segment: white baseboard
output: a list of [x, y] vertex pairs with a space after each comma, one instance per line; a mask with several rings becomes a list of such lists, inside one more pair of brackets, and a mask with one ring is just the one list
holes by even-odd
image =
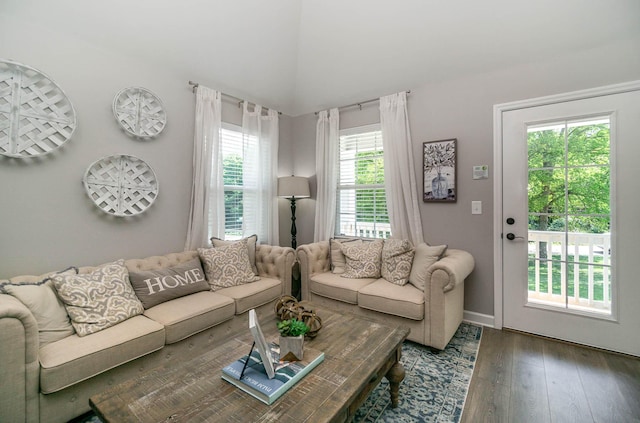
[[494, 328], [494, 316], [479, 313], [465, 310], [463, 313], [463, 321], [474, 324]]

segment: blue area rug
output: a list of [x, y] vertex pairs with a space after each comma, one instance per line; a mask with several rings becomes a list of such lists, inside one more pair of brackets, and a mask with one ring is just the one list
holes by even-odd
[[384, 379], [370, 395], [357, 412], [353, 422], [377, 423], [382, 422], [396, 423], [405, 422], [451, 422], [456, 423], [460, 421], [480, 343], [483, 328], [463, 322], [444, 351], [433, 352], [428, 348], [412, 342], [404, 342], [403, 347], [403, 356], [401, 361], [406, 371], [405, 379], [400, 386], [398, 408], [391, 408], [388, 380]]
[[[427, 347], [408, 341], [403, 344], [402, 363], [406, 372], [405, 378], [400, 387], [398, 408], [391, 408], [388, 381], [384, 378], [359, 409], [353, 421], [357, 423], [398, 423], [447, 422], [456, 423], [460, 421], [480, 344], [482, 327], [463, 322], [444, 351], [433, 352]], [[91, 412], [73, 421], [73, 423], [101, 423], [100, 419]]]

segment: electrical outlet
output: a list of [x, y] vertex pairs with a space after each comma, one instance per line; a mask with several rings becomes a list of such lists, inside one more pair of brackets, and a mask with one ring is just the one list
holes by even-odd
[[471, 210], [472, 214], [482, 214], [482, 201], [472, 201], [472, 206]]

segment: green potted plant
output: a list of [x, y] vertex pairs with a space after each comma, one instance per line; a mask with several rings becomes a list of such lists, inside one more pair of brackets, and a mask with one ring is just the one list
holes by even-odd
[[277, 327], [280, 334], [279, 342], [280, 350], [280, 360], [291, 361], [295, 361], [302, 360], [303, 354], [304, 335], [309, 331], [309, 327], [302, 321], [293, 318], [291, 319], [283, 320], [277, 323]]

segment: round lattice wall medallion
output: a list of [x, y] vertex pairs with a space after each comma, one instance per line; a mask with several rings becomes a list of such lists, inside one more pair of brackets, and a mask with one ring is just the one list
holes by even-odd
[[70, 139], [76, 127], [76, 113], [70, 101], [60, 87], [56, 83], [43, 73], [31, 67], [16, 62], [0, 59], [0, 154], [16, 158], [29, 158], [49, 153], [60, 147]]
[[144, 212], [152, 205], [158, 194], [159, 187], [155, 173], [147, 163], [136, 157], [128, 155], [114, 155], [102, 158], [91, 164], [85, 173], [83, 181], [87, 193], [96, 206], [105, 212], [117, 216], [133, 216]]
[[161, 100], [153, 93], [145, 88], [135, 87], [130, 87], [122, 90], [116, 94], [113, 103], [113, 112], [116, 119], [122, 128], [129, 134], [135, 137], [144, 138], [151, 138], [157, 136], [164, 128], [166, 124], [166, 114]]

